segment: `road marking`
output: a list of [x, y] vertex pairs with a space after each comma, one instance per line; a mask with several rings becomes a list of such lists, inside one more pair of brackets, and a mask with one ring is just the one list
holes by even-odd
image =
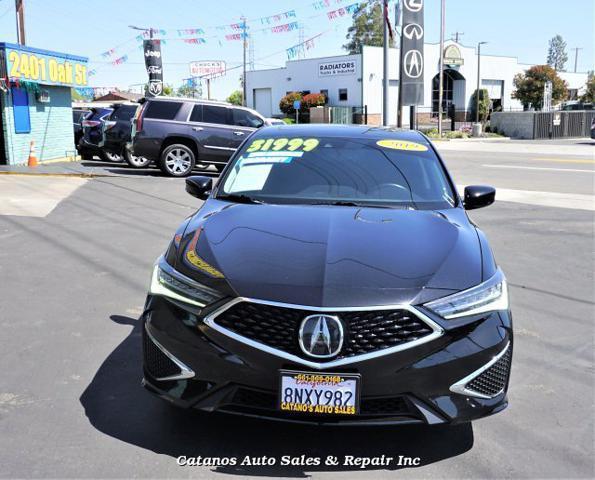
[[546, 162], [559, 163], [565, 163], [586, 164], [595, 164], [595, 160], [583, 159], [573, 159], [553, 158], [531, 158], [530, 160]]
[[516, 169], [533, 170], [544, 171], [567, 172], [592, 173], [591, 174], [595, 173], [595, 169], [590, 170], [584, 169], [574, 169], [562, 168], [540, 167], [523, 166], [505, 165], [484, 164], [481, 166], [492, 168]]
[[11, 176], [0, 176], [0, 216], [5, 215], [40, 217], [45, 217], [61, 202], [88, 180], [76, 177], [66, 178], [31, 176]]

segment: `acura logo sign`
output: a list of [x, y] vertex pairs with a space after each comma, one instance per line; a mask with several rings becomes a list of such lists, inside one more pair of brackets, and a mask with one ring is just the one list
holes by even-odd
[[405, 55], [403, 60], [404, 64], [404, 69], [407, 76], [411, 78], [418, 78], [422, 75], [423, 71], [423, 57], [420, 51], [416, 50], [409, 50]]
[[299, 333], [299, 343], [300, 347], [304, 353], [312, 357], [321, 358], [329, 358], [338, 354], [342, 347], [344, 338], [343, 331], [343, 327], [338, 317], [327, 315], [318, 314], [306, 317], [301, 323]]

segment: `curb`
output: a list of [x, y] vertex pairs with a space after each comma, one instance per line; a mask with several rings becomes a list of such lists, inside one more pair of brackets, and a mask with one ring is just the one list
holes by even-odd
[[89, 173], [50, 173], [28, 172], [2, 171], [0, 171], [0, 175], [13, 175], [20, 176], [51, 177], [68, 177], [83, 178], [106, 177], [112, 177], [112, 175], [97, 174]]

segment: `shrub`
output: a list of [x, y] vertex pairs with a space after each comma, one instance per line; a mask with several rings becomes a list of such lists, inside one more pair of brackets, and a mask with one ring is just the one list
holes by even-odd
[[311, 93], [306, 95], [302, 99], [302, 107], [303, 109], [315, 107], [320, 106], [324, 106], [326, 99], [324, 95], [320, 93]]
[[302, 94], [298, 92], [291, 92], [281, 98], [279, 105], [280, 110], [284, 113], [289, 116], [295, 116], [295, 110], [293, 106], [294, 101], [298, 100], [302, 101]]

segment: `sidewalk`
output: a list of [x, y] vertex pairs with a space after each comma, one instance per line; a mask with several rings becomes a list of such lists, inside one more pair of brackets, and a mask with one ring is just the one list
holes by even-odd
[[80, 162], [61, 162], [44, 165], [42, 164], [35, 167], [29, 167], [25, 165], [0, 165], [0, 175], [31, 175], [38, 176], [42, 175], [59, 176], [91, 177], [102, 176], [115, 176], [101, 166], [94, 166], [84, 165]]
[[467, 151], [505, 153], [536, 154], [543, 155], [579, 156], [586, 157], [595, 158], [595, 142], [587, 138], [575, 139], [567, 144], [555, 143], [553, 141], [543, 140], [528, 141], [524, 140], [498, 139], [453, 139], [449, 141], [436, 141], [435, 144], [438, 150], [449, 151]]

